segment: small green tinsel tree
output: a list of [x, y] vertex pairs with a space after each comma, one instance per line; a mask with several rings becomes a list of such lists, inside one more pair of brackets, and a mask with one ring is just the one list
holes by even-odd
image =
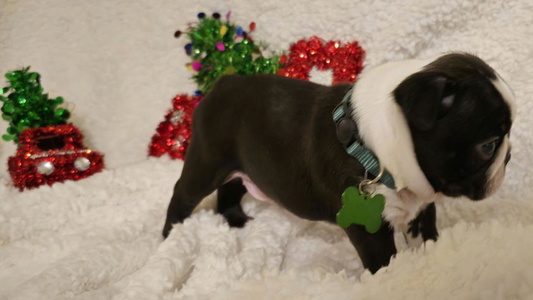
[[[202, 17], [198, 23], [190, 28], [187, 34], [191, 42], [185, 46], [186, 53], [192, 57], [191, 68], [197, 72], [194, 76], [194, 80], [198, 84], [199, 88], [204, 94], [208, 92], [219, 77], [226, 74], [275, 74], [280, 67], [279, 56], [273, 56], [269, 58], [264, 57], [261, 52], [265, 47], [256, 45], [248, 33], [244, 31], [241, 27], [230, 23], [229, 20], [223, 21], [216, 17]], [[254, 31], [255, 23], [251, 23], [250, 31]]]
[[0, 90], [0, 100], [3, 104], [1, 110], [3, 119], [9, 122], [9, 126], [7, 129], [7, 134], [2, 135], [3, 140], [8, 141], [14, 140], [18, 144], [18, 136], [24, 129], [45, 126], [65, 124], [71, 113], [66, 109], [57, 107], [64, 102], [62, 97], [58, 97], [54, 99], [49, 99], [47, 94], [43, 94], [43, 89], [40, 83], [40, 74], [33, 72], [29, 72], [30, 66], [22, 69], [6, 73], [5, 77], [8, 79], [8, 86]]

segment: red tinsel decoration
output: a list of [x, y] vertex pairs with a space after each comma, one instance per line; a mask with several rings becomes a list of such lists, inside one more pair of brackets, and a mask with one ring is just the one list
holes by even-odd
[[305, 80], [309, 80], [309, 74], [312, 68], [316, 67], [320, 70], [332, 69], [333, 73], [333, 84], [346, 83], [352, 83], [356, 81], [358, 74], [362, 71], [365, 52], [356, 41], [347, 44], [343, 46], [339, 41], [330, 41], [326, 42], [318, 37], [312, 37], [308, 40], [303, 39], [291, 45], [289, 55], [281, 57], [280, 61], [285, 66], [278, 70], [277, 74], [283, 76]]
[[9, 171], [14, 183], [21, 191], [25, 188], [33, 188], [45, 184], [51, 185], [56, 182], [62, 182], [65, 180], [78, 180], [89, 176], [97, 172], [101, 171], [104, 165], [103, 160], [103, 155], [83, 146], [82, 142], [83, 136], [79, 130], [71, 124], [25, 129], [19, 136], [19, 146], [15, 156], [9, 158], [8, 164]]
[[152, 137], [152, 141], [149, 147], [149, 155], [159, 157], [166, 153], [173, 159], [184, 159], [186, 151], [190, 141], [192, 114], [196, 106], [203, 97], [202, 95], [194, 96], [189, 96], [185, 94], [181, 94], [172, 99], [173, 109], [166, 114], [164, 121], [159, 124], [156, 134]]

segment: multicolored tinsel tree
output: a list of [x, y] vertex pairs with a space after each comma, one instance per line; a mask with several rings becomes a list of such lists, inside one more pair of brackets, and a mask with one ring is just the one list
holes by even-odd
[[[190, 42], [185, 47], [186, 53], [191, 56], [192, 61], [188, 66], [196, 73], [193, 77], [198, 86], [200, 91], [204, 94], [208, 92], [219, 77], [226, 74], [241, 74], [245, 75], [256, 74], [275, 74], [280, 67], [279, 56], [274, 55], [268, 58], [264, 57], [261, 51], [267, 50], [264, 48], [255, 44], [251, 37], [250, 33], [255, 30], [255, 22], [249, 24], [249, 32], [244, 31], [243, 27], [232, 24], [229, 20], [230, 13], [227, 14], [225, 21], [220, 20], [220, 14], [214, 12], [213, 17], [206, 17], [205, 13], [200, 13], [197, 17], [201, 20], [196, 24], [191, 26], [187, 32]], [[180, 36], [181, 32], [177, 32], [176, 36]]]
[[[185, 51], [191, 58], [191, 62], [187, 63], [187, 67], [194, 72], [193, 80], [198, 84], [198, 89], [193, 95], [179, 94], [173, 100], [172, 110], [168, 111], [164, 121], [160, 123], [149, 147], [149, 155], [158, 157], [167, 154], [172, 158], [184, 159], [191, 135], [192, 112], [198, 103], [211, 88], [220, 76], [228, 74], [275, 74], [280, 67], [279, 56], [273, 56], [269, 58], [264, 57], [261, 52], [265, 47], [256, 46], [249, 33], [255, 31], [255, 22], [250, 23], [248, 32], [244, 31], [242, 27], [229, 22], [230, 12], [226, 16], [226, 20], [221, 22], [219, 13], [213, 13], [212, 17], [206, 17], [205, 13], [198, 13], [199, 22], [189, 27], [186, 34], [190, 41], [185, 46]], [[184, 33], [177, 31], [174, 37], [179, 37]]]
[[[19, 135], [24, 129], [54, 125], [65, 124], [70, 116], [70, 112], [66, 109], [57, 107], [64, 102], [62, 97], [48, 99], [48, 94], [43, 94], [43, 89], [40, 83], [40, 74], [29, 71], [30, 66], [22, 69], [9, 72], [5, 76], [8, 80], [9, 85], [0, 90], [0, 101], [3, 102], [2, 109], [2, 118], [10, 123], [6, 133], [2, 136], [3, 140], [19, 142]], [[8, 93], [10, 95], [3, 96]]]

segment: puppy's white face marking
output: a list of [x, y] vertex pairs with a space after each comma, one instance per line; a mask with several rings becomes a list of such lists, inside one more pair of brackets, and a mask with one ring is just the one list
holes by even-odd
[[486, 173], [488, 178], [486, 188], [486, 196], [488, 197], [494, 194], [503, 182], [505, 171], [506, 164], [505, 163], [505, 159], [510, 148], [510, 144], [508, 135], [506, 135], [498, 151], [495, 155], [497, 155], [493, 163]]
[[513, 122], [516, 115], [516, 103], [514, 94], [505, 80], [504, 80], [498, 75], [497, 74], [497, 79], [492, 81], [492, 82], [495, 87], [499, 92], [506, 103], [509, 107], [511, 114], [511, 122]]
[[[506, 157], [511, 148], [511, 144], [509, 138], [509, 133], [504, 138], [501, 145], [496, 154], [496, 158], [487, 172], [487, 176], [488, 178], [486, 188], [486, 197], [490, 196], [494, 194], [502, 184], [504, 179], [506, 165], [505, 160]], [[493, 84], [498, 91], [509, 108], [511, 116], [510, 116], [512, 123], [516, 115], [516, 103], [514, 94], [507, 83], [497, 74], [497, 79], [492, 81]]]

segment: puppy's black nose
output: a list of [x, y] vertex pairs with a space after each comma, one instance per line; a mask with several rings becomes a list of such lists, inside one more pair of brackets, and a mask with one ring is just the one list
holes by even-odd
[[508, 152], [507, 153], [505, 160], [505, 164], [508, 164], [509, 160], [510, 162], [511, 157], [511, 153], [510, 151]]

